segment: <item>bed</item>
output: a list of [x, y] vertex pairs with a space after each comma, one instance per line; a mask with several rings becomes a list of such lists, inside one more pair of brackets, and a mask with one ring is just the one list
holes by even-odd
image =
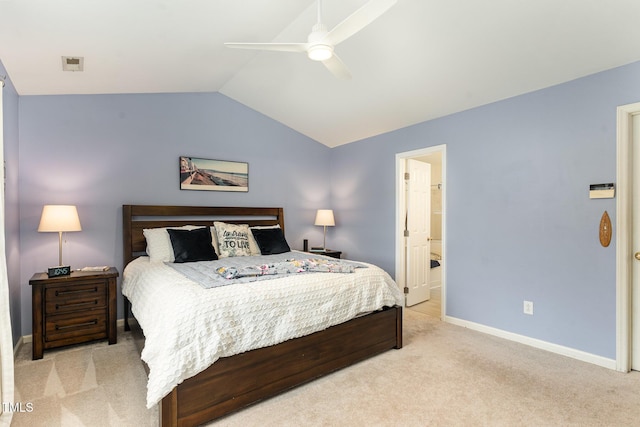
[[[159, 404], [160, 426], [195, 426], [220, 417], [309, 381], [391, 349], [400, 349], [402, 345], [402, 308], [396, 304], [389, 304], [365, 314], [315, 332], [271, 345], [220, 358], [204, 370], [180, 382], [161, 398]], [[278, 226], [284, 233], [284, 214], [281, 208], [158, 206], [144, 205], [123, 205], [123, 253], [125, 267], [135, 262], [144, 264], [146, 244], [143, 230], [162, 227], [199, 226], [211, 226], [214, 221], [223, 221], [229, 224], [246, 224], [263, 227]], [[124, 296], [125, 329], [134, 331], [141, 352], [145, 345], [144, 331], [137, 320], [130, 314], [142, 309], [144, 302], [131, 301]]]

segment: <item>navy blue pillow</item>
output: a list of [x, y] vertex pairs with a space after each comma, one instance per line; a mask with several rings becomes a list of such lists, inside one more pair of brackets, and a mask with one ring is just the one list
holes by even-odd
[[267, 229], [251, 229], [254, 237], [260, 249], [262, 255], [278, 254], [292, 251], [285, 239], [283, 232], [281, 228], [269, 228]]
[[209, 227], [204, 227], [191, 230], [167, 229], [172, 245], [176, 263], [180, 263], [202, 261], [217, 260], [218, 258], [212, 244], [212, 239], [211, 232]]

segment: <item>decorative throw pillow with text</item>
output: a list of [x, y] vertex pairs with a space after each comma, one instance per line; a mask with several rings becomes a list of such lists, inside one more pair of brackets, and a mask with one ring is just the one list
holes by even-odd
[[215, 229], [217, 234], [218, 240], [219, 257], [227, 257], [248, 256], [252, 255], [249, 242], [251, 232], [247, 224], [232, 224], [221, 222], [214, 222]]

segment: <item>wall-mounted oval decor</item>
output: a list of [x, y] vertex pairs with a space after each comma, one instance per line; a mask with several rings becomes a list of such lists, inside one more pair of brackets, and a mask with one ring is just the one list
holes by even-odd
[[600, 242], [603, 247], [608, 247], [610, 243], [612, 235], [612, 231], [611, 220], [606, 210], [603, 214], [600, 222], [599, 233]]

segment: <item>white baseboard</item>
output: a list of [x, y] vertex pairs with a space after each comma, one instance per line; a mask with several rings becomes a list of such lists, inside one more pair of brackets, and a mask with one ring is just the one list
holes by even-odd
[[20, 349], [24, 343], [29, 342], [31, 342], [31, 335], [27, 336], [21, 336], [18, 341], [14, 347], [14, 361], [17, 356], [17, 354]]
[[480, 324], [464, 320], [449, 316], [445, 316], [443, 320], [448, 323], [456, 325], [523, 344], [578, 360], [596, 365], [609, 369], [616, 370], [616, 360], [607, 358], [571, 348], [529, 337], [509, 332]]

